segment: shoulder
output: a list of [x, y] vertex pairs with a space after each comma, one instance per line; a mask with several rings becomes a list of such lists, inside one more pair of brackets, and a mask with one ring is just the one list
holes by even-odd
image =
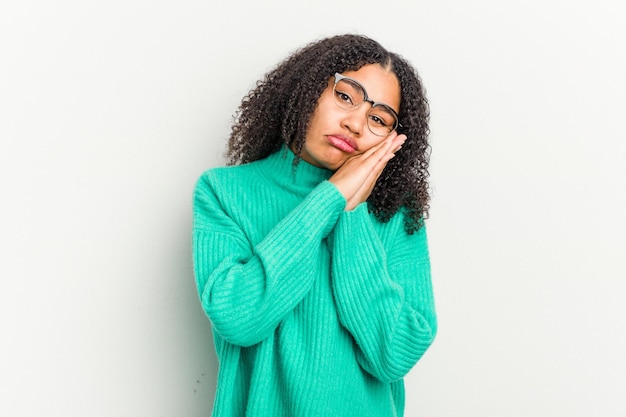
[[253, 179], [258, 178], [257, 171], [257, 162], [253, 162], [248, 164], [233, 166], [227, 166], [212, 168], [207, 170], [201, 174], [196, 183], [195, 190], [195, 195], [211, 190], [216, 193], [232, 191], [250, 184]]
[[196, 183], [193, 194], [194, 228], [227, 229], [231, 221], [246, 215], [246, 207], [253, 206], [256, 198], [252, 190], [260, 188], [257, 183], [259, 175], [256, 174], [255, 163], [251, 164], [212, 168], [202, 173]]
[[202, 173], [196, 182], [193, 194], [193, 203], [195, 215], [207, 215], [207, 213], [223, 210], [236, 204], [236, 196], [246, 195], [246, 187], [249, 187], [250, 179], [255, 176], [250, 171], [254, 168], [247, 165], [241, 165], [239, 166], [230, 166], [213, 168], [209, 169]]
[[223, 166], [209, 169], [203, 172], [199, 178], [198, 184], [207, 183], [218, 181], [231, 180], [244, 179], [254, 171], [258, 161], [251, 163], [233, 166]]

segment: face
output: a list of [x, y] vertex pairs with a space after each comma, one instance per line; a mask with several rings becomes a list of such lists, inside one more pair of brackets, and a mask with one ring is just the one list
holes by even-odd
[[[337, 171], [349, 157], [361, 154], [383, 141], [386, 137], [374, 135], [368, 126], [367, 115], [371, 108], [371, 103], [365, 102], [354, 110], [346, 110], [338, 106], [333, 97], [334, 77], [330, 77], [328, 86], [320, 97], [309, 124], [302, 153], [302, 159], [315, 166]], [[390, 106], [395, 112], [399, 114], [400, 96], [400, 88], [398, 80], [394, 73], [377, 64], [369, 64], [356, 71], [347, 71], [341, 74], [356, 80], [364, 87], [368, 95], [373, 101]]]

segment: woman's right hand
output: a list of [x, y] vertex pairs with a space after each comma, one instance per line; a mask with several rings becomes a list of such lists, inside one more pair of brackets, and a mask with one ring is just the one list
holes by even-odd
[[353, 209], [359, 204], [367, 200], [373, 189], [376, 182], [389, 160], [393, 158], [406, 139], [406, 135], [399, 135], [394, 131], [379, 144], [371, 148], [362, 154], [357, 155], [349, 158], [331, 177], [329, 181], [334, 184], [343, 195], [347, 202], [345, 210], [349, 211]]

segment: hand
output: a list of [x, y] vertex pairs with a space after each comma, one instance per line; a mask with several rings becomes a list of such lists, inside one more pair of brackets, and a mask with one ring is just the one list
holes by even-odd
[[360, 203], [366, 201], [374, 187], [375, 184], [387, 163], [393, 158], [402, 145], [407, 139], [405, 135], [399, 135], [394, 131], [380, 143], [362, 154], [351, 157], [334, 173], [329, 180], [335, 185], [347, 200], [346, 211], [352, 210]]

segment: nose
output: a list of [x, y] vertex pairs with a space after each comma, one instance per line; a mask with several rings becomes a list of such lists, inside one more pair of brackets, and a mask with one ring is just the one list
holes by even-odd
[[364, 103], [355, 110], [347, 111], [344, 115], [342, 122], [343, 126], [356, 136], [361, 136], [366, 128], [368, 122], [367, 117], [370, 107], [369, 103]]

